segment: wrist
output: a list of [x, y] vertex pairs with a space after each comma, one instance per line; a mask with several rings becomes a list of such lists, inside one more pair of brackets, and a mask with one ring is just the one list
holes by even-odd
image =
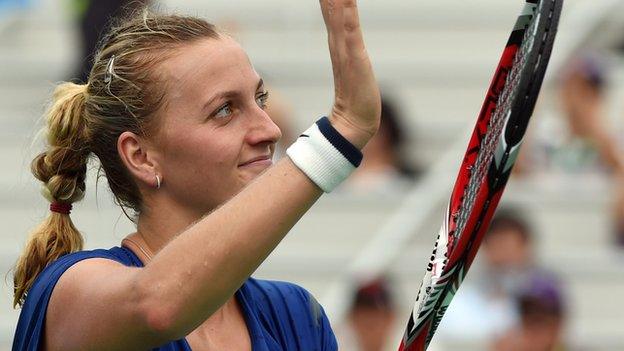
[[294, 144], [287, 149], [287, 154], [297, 167], [325, 192], [329, 193], [352, 173], [361, 163], [363, 155], [359, 148], [351, 142], [357, 140], [364, 144], [368, 141], [354, 134], [352, 140], [347, 139], [340, 131], [335, 128], [327, 117], [322, 117], [301, 135]]
[[341, 135], [357, 148], [360, 150], [362, 150], [369, 140], [374, 136], [375, 132], [367, 132], [356, 127], [342, 119], [335, 117], [332, 113], [328, 118], [333, 128], [337, 130]]

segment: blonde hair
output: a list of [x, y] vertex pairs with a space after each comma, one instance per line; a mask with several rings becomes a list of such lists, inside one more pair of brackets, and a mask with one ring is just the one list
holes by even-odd
[[[31, 168], [33, 175], [44, 183], [43, 194], [50, 202], [69, 204], [79, 201], [84, 197], [88, 159], [93, 155], [98, 158], [116, 202], [131, 220], [135, 221], [143, 205], [138, 187], [123, 164], [117, 151], [117, 140], [120, 134], [126, 131], [148, 137], [157, 131], [158, 122], [154, 115], [163, 104], [165, 84], [155, 72], [155, 68], [181, 46], [203, 39], [217, 39], [222, 35], [215, 26], [199, 18], [184, 16], [156, 14], [143, 9], [140, 15], [124, 20], [105, 36], [96, 55], [87, 84], [82, 85], [66, 82], [56, 86], [52, 101], [45, 115], [48, 147], [32, 161]], [[23, 304], [28, 291], [41, 271], [50, 263], [62, 256], [83, 249], [83, 237], [74, 225], [69, 215], [51, 211], [49, 216], [31, 233], [25, 248], [14, 269], [14, 307]], [[134, 216], [128, 216], [126, 209], [133, 210]]]

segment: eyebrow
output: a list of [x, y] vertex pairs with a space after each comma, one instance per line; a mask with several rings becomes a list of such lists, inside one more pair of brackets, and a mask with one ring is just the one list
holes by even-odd
[[[231, 90], [227, 91], [223, 91], [218, 93], [212, 97], [203, 105], [202, 110], [203, 111], [204, 111], [216, 100], [223, 97], [228, 97], [235, 96], [239, 94], [239, 91]], [[264, 87], [264, 82], [262, 78], [260, 78], [258, 84], [256, 88], [256, 91], [263, 87]]]

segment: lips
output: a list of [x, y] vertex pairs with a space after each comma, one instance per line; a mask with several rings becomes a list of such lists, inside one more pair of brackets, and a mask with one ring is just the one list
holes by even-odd
[[271, 156], [269, 155], [263, 155], [265, 156], [260, 156], [252, 159], [246, 162], [239, 165], [239, 166], [243, 166], [248, 165], [252, 163], [257, 161], [261, 161], [270, 160], [271, 158]]

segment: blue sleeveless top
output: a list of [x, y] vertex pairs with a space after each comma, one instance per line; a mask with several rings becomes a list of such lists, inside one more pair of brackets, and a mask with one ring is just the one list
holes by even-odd
[[[337, 351], [337, 342], [323, 309], [307, 291], [300, 287], [291, 283], [253, 279], [249, 278], [235, 295], [242, 308], [250, 336], [253, 351], [277, 351], [294, 350], [317, 351]], [[49, 265], [41, 272], [28, 292], [20, 314], [13, 343], [13, 351], [37, 351], [43, 348], [43, 336], [46, 311], [54, 286], [65, 271], [79, 261], [90, 258], [105, 258], [119, 262], [127, 266], [142, 267], [142, 263], [133, 252], [124, 247], [114, 247], [109, 250], [101, 249], [77, 252], [63, 256]], [[192, 351], [185, 339], [173, 341], [152, 350], [154, 351]]]

